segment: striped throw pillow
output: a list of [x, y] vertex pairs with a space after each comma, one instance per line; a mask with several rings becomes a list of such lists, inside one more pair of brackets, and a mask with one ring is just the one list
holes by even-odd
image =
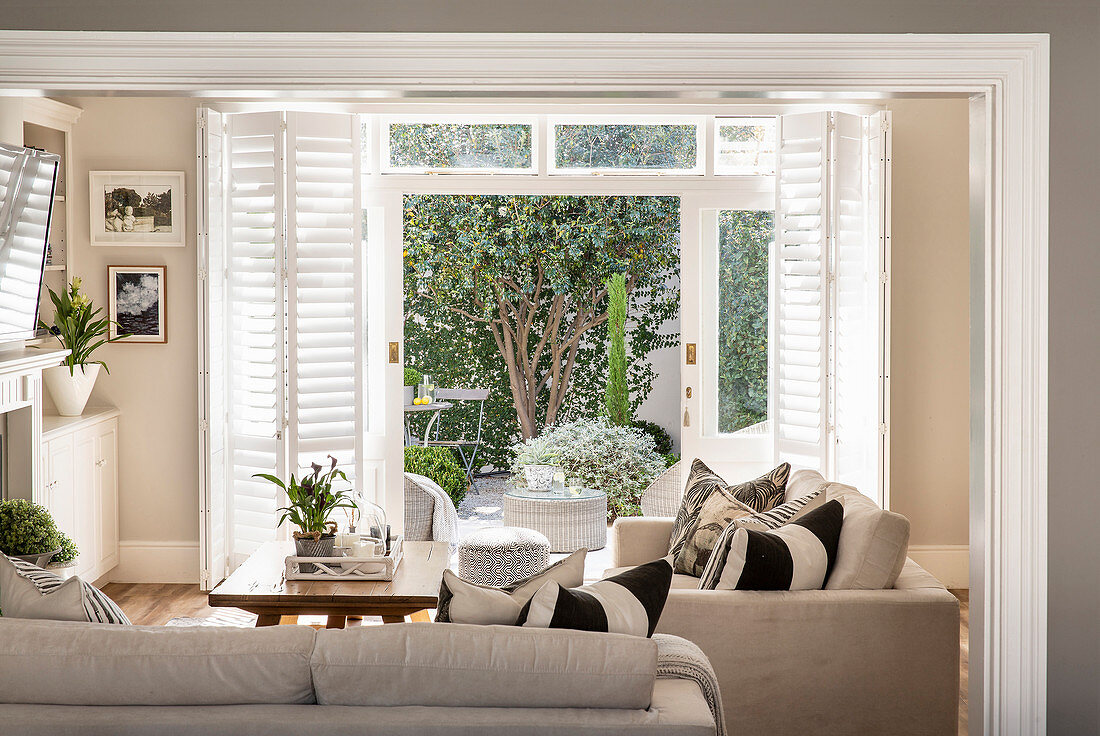
[[55, 574], [15, 557], [0, 554], [0, 609], [4, 615], [15, 618], [31, 618], [82, 621], [112, 624], [130, 625], [130, 622], [122, 610], [107, 596], [98, 589], [77, 577], [64, 580]]
[[539, 589], [521, 611], [517, 625], [538, 628], [561, 628], [626, 634], [651, 637], [665, 605], [673, 577], [672, 562], [668, 557], [630, 569], [598, 582], [576, 588], [566, 588], [553, 581], [547, 583]]
[[844, 513], [843, 507], [839, 501], [833, 500], [774, 530], [762, 531], [733, 522], [729, 525], [730, 534], [724, 534], [720, 543], [724, 545], [720, 555], [717, 548], [700, 583], [700, 589], [769, 590], [822, 590], [835, 563]]

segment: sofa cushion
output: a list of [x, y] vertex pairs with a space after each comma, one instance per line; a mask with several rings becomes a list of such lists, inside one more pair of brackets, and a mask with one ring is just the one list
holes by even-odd
[[318, 702], [324, 705], [399, 706], [413, 705], [432, 706], [556, 708], [619, 708], [644, 709], [650, 705], [656, 674], [657, 645], [650, 639], [611, 634], [498, 626], [450, 625], [415, 623], [319, 631], [311, 665]]
[[551, 628], [564, 628], [647, 636], [652, 636], [666, 601], [673, 575], [672, 564], [667, 557], [625, 571], [609, 578], [575, 589], [564, 588], [555, 582], [549, 582], [539, 590], [523, 609], [516, 623], [526, 627]]
[[[700, 459], [694, 459], [680, 506], [677, 513], [668, 553], [676, 559], [693, 532], [703, 506], [713, 493], [719, 492], [726, 498], [748, 507], [753, 512], [766, 511], [782, 502], [790, 469], [789, 463], [782, 463], [774, 469], [756, 479], [733, 486], [729, 485]], [[690, 572], [684, 568], [678, 568], [677, 572]]]
[[857, 492], [841, 494], [839, 498], [844, 507], [844, 519], [839, 542], [836, 563], [825, 587], [831, 590], [840, 589], [875, 590], [893, 587], [906, 561], [910, 528], [909, 519], [899, 514], [883, 510], [870, 499]]
[[114, 602], [97, 588], [75, 576], [65, 580], [55, 574], [20, 559], [0, 554], [0, 611], [12, 618], [57, 620], [129, 625], [130, 621]]
[[541, 572], [502, 588], [481, 585], [464, 580], [449, 569], [444, 569], [435, 621], [442, 623], [453, 623], [514, 625], [523, 607], [546, 582], [553, 580], [568, 588], [583, 584], [585, 558], [587, 550], [581, 549], [554, 563]]
[[706, 498], [688, 527], [683, 544], [674, 558], [674, 568], [676, 573], [698, 576], [702, 573], [722, 532], [731, 521], [745, 517], [752, 516], [755, 512], [753, 508], [727, 495], [718, 487]]
[[11, 619], [0, 617], [0, 658], [6, 671], [13, 674], [0, 689], [0, 703], [78, 705], [220, 705], [258, 703], [314, 703], [309, 664], [315, 632], [309, 627], [290, 626], [249, 629], [222, 627], [140, 627], [52, 621]]
[[724, 558], [721, 565], [714, 564], [708, 568], [708, 574], [700, 582], [700, 587], [706, 589], [763, 590], [815, 590], [823, 588], [834, 563], [843, 519], [843, 507], [839, 501], [831, 501], [795, 521], [772, 531], [760, 531], [731, 523], [729, 535], [724, 533], [720, 547], [715, 550], [714, 561]]

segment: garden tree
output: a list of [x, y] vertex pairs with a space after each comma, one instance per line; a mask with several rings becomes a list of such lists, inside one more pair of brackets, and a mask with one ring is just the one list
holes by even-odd
[[766, 211], [741, 211], [725, 210], [719, 214], [718, 307], [718, 399], [719, 431], [732, 432], [763, 421], [767, 418], [768, 390], [768, 324], [769, 248], [773, 238], [773, 213]]
[[664, 169], [681, 169], [694, 167], [697, 160], [697, 134], [695, 125], [631, 125], [580, 124], [555, 126], [555, 162], [558, 167]]
[[[507, 423], [499, 404], [487, 406], [487, 423], [502, 422], [495, 441], [498, 467], [511, 433], [528, 439], [566, 414], [599, 412], [607, 315], [607, 278], [622, 273], [633, 319], [632, 346], [637, 357], [677, 342], [678, 334], [661, 332], [666, 321], [678, 311], [679, 203], [675, 197], [468, 195], [407, 195], [405, 199], [406, 307], [406, 345], [411, 365], [439, 377], [440, 384], [494, 382], [511, 401], [512, 421]], [[651, 366], [643, 359], [631, 378], [638, 385], [637, 402], [645, 397], [654, 378]], [[585, 386], [585, 396], [569, 400], [574, 381]]]
[[630, 409], [629, 394], [626, 382], [627, 361], [625, 339], [626, 307], [626, 284], [624, 274], [618, 273], [612, 275], [607, 282], [608, 300], [608, 373], [605, 403], [609, 419], [614, 424], [621, 426], [629, 426], [632, 420]]
[[477, 167], [524, 168], [531, 165], [531, 126], [524, 124], [498, 124], [494, 125], [459, 123], [393, 123], [390, 128], [390, 162], [398, 166], [417, 166], [431, 168], [473, 168]]

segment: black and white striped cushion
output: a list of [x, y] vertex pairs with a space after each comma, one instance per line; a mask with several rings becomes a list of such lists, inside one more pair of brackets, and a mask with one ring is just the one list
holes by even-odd
[[[131, 623], [122, 610], [107, 596], [98, 589], [85, 581], [79, 580], [82, 590], [82, 597], [84, 613], [88, 622], [128, 625]], [[3, 555], [5, 559], [13, 565], [19, 576], [32, 583], [41, 595], [47, 595], [61, 586], [65, 581], [57, 575], [18, 558]], [[10, 616], [16, 616], [19, 611], [6, 613]]]
[[565, 588], [555, 582], [549, 582], [539, 589], [521, 611], [517, 625], [541, 628], [562, 628], [626, 634], [651, 637], [665, 605], [673, 576], [672, 560], [665, 558], [624, 571], [610, 578], [577, 588]]
[[740, 528], [754, 529], [758, 531], [767, 531], [777, 529], [816, 508], [824, 501], [823, 489], [775, 507], [769, 511], [735, 519], [726, 525], [716, 541], [700, 577], [699, 589], [714, 589], [723, 571], [733, 534]]
[[745, 526], [740, 519], [731, 523], [720, 540], [700, 582], [700, 589], [775, 590], [809, 590], [822, 589], [835, 562], [843, 518], [843, 507], [839, 501], [833, 500], [774, 530], [763, 531]]

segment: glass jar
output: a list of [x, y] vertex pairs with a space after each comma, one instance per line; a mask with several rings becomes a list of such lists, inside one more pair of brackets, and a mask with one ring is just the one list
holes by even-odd
[[421, 383], [417, 388], [417, 398], [424, 399], [428, 399], [428, 403], [433, 403], [435, 398], [436, 385], [433, 383], [430, 375], [424, 375]]

